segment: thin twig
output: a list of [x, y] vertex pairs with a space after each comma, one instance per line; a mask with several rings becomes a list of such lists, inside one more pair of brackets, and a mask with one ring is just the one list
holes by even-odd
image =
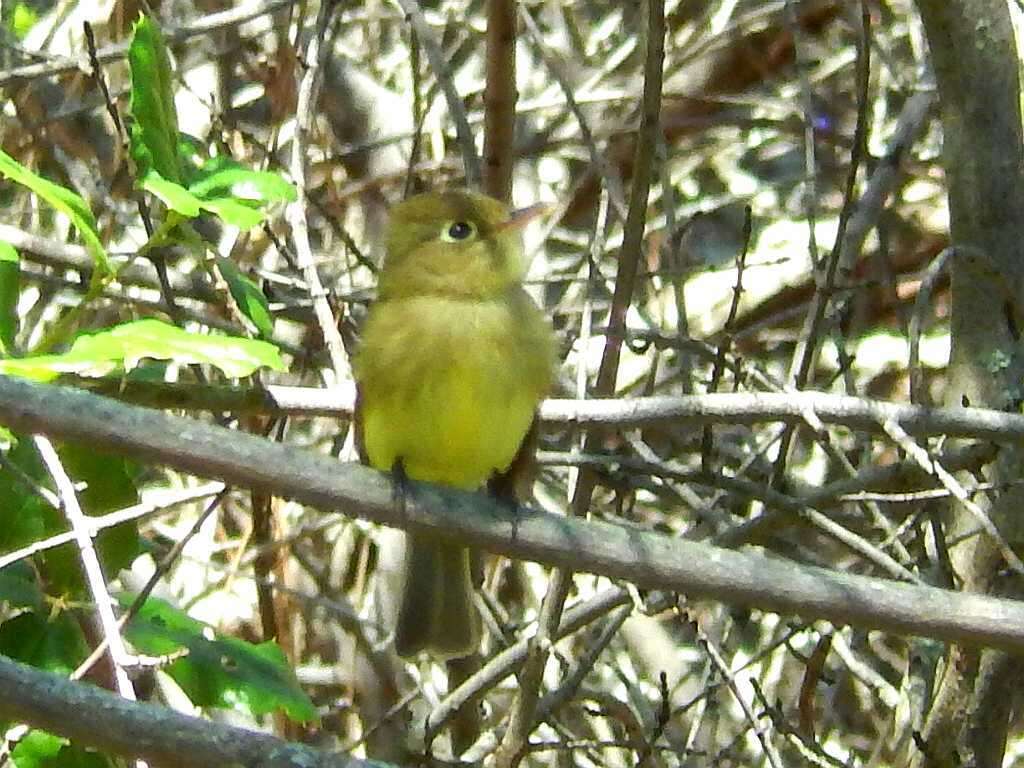
[[970, 499], [970, 494], [940, 462], [930, 457], [925, 449], [915, 442], [899, 424], [888, 419], [881, 425], [888, 435], [917, 462], [922, 469], [934, 475], [951, 494], [977, 521], [992, 540], [1006, 561], [1008, 566], [1020, 575], [1024, 575], [1024, 564], [999, 531], [986, 512], [977, 504]]
[[[632, 301], [637, 272], [642, 259], [643, 240], [646, 229], [648, 198], [660, 131], [660, 116], [664, 62], [665, 21], [663, 0], [648, 0], [643, 94], [641, 106], [641, 120], [635, 154], [630, 199], [608, 325], [609, 329], [594, 390], [598, 397], [614, 394], [627, 311]], [[528, 662], [520, 678], [520, 687], [511, 711], [508, 728], [495, 757], [497, 768], [508, 768], [518, 763], [533, 728], [542, 677], [554, 631], [557, 627], [572, 580], [571, 572], [561, 569], [552, 571], [547, 593], [542, 604], [537, 635], [531, 644]], [[593, 472], [586, 471], [579, 474], [572, 502], [572, 511], [575, 516], [582, 516], [589, 506], [596, 480]], [[587, 448], [597, 443], [597, 435], [590, 434], [587, 441]]]
[[[118, 631], [122, 628], [136, 615], [157, 585], [181, 554], [187, 544], [199, 531], [209, 517], [220, 505], [228, 491], [223, 485], [214, 498], [197, 518], [183, 537], [179, 539], [159, 562], [143, 587], [135, 596], [132, 602], [123, 612], [117, 623]], [[87, 658], [72, 672], [70, 679], [77, 680], [86, 675], [103, 653], [108, 641], [105, 637], [103, 642], [99, 644]]]
[[691, 624], [700, 645], [704, 650], [712, 664], [719, 674], [725, 681], [736, 702], [740, 707], [751, 728], [761, 745], [765, 755], [772, 768], [782, 768], [783, 764], [781, 758], [752, 709], [751, 704], [739, 689], [737, 682], [727, 663], [715, 645], [695, 620]]
[[920, 283], [908, 325], [909, 352], [908, 357], [909, 383], [909, 395], [911, 403], [920, 404], [925, 393], [921, 391], [923, 375], [919, 363], [919, 352], [921, 332], [926, 314], [931, 308], [931, 298], [939, 279], [944, 272], [950, 259], [955, 253], [954, 247], [950, 246], [939, 253], [928, 266]]
[[[815, 265], [816, 288], [802, 331], [794, 352], [790, 373], [791, 384], [798, 390], [806, 387], [818, 350], [818, 340], [823, 328], [827, 309], [831, 303], [841, 260], [846, 230], [855, 208], [854, 194], [860, 163], [865, 152], [868, 127], [868, 93], [871, 59], [870, 16], [866, 5], [862, 3], [860, 35], [857, 40], [857, 82], [858, 106], [849, 168], [833, 246], [823, 273]], [[787, 429], [783, 434], [773, 472], [773, 482], [778, 486], [783, 479], [793, 434], [793, 429]]]
[[[95, 537], [99, 532], [108, 528], [166, 512], [177, 506], [206, 498], [220, 492], [224, 486], [219, 482], [213, 482], [175, 493], [173, 497], [158, 503], [141, 503], [97, 517], [86, 516], [84, 524], [89, 535]], [[69, 531], [51, 536], [0, 556], [0, 570], [14, 563], [44, 551], [57, 547], [75, 540], [77, 535], [76, 531]], [[60, 500], [55, 498], [50, 503], [56, 507], [60, 507]], [[5, 470], [12, 470], [15, 465], [5, 465]], [[0, 454], [0, 461], [7, 459]]]
[[[804, 424], [811, 412], [823, 423], [882, 435], [881, 421], [894, 420], [914, 436], [942, 435], [1010, 443], [1024, 442], [1024, 415], [992, 409], [973, 407], [930, 407], [807, 390], [799, 392], [744, 392], [678, 396], [656, 396], [616, 399], [612, 398], [574, 399], [553, 398], [543, 401], [538, 414], [546, 425], [584, 429], [623, 429], [673, 425], [699, 426], [705, 424], [752, 425], [769, 422]], [[245, 414], [351, 417], [356, 392], [350, 382], [331, 388], [266, 385], [261, 388], [135, 381], [78, 379], [76, 384], [124, 401], [154, 407]]]
[[[722, 339], [717, 350], [707, 391], [712, 394], [717, 391], [724, 371], [726, 358], [731, 350], [736, 319], [743, 290], [743, 276], [751, 237], [752, 223], [752, 210], [748, 204], [744, 210], [743, 242], [741, 251], [736, 260], [736, 279], [726, 320], [723, 329]], [[713, 442], [713, 427], [709, 425], [704, 428], [701, 441], [701, 459], [702, 469], [707, 472], [711, 471], [711, 465]]]
[[[429, 726], [432, 733], [439, 733], [456, 711], [477, 699], [508, 676], [520, 669], [527, 659], [529, 640], [525, 638], [518, 641], [489, 659], [479, 671], [446, 696], [430, 713]], [[554, 636], [556, 640], [562, 639], [618, 607], [631, 604], [631, 597], [625, 588], [613, 588], [604, 591], [584, 602], [568, 608], [564, 613], [560, 624]]]
[[296, 128], [292, 143], [290, 171], [297, 190], [297, 199], [287, 207], [286, 217], [291, 227], [297, 261], [307, 285], [319, 328], [330, 358], [334, 376], [334, 383], [351, 380], [351, 373], [339, 329], [318, 273], [309, 238], [306, 195], [306, 136], [314, 122], [320, 85], [320, 70], [326, 51], [323, 44], [331, 12], [335, 5], [325, 1], [320, 7], [315, 33], [310, 36], [305, 53], [306, 71], [300, 83], [296, 109]]
[[[233, 28], [253, 19], [270, 14], [295, 4], [298, 0], [269, 0], [261, 3], [247, 3], [221, 12], [205, 14], [186, 25], [179, 27], [169, 26], [163, 31], [169, 43], [179, 43], [229, 27]], [[0, 71], [0, 89], [9, 86], [19, 81], [51, 76], [74, 71], [89, 72], [87, 60], [81, 57], [54, 57], [49, 60]], [[96, 62], [107, 63], [120, 60], [127, 55], [128, 42], [120, 42], [96, 51]]]
[[580, 139], [587, 150], [593, 167], [603, 180], [609, 202], [621, 220], [626, 220], [628, 213], [621, 177], [609, 161], [606, 153], [599, 148], [593, 132], [586, 117], [575, 98], [573, 86], [549, 49], [541, 32], [527, 6], [521, 5], [520, 12], [528, 37], [534, 46], [561, 90], [567, 106], [572, 113], [580, 131]]
[[422, 46], [439, 85], [444, 94], [450, 115], [455, 127], [457, 141], [463, 160], [467, 187], [474, 189], [480, 188], [482, 180], [480, 161], [470, 125], [462, 99], [455, 86], [450, 67], [418, 3], [414, 0], [395, 0], [405, 14]]
[[40, 456], [60, 495], [63, 511], [74, 533], [79, 550], [86, 582], [91, 593], [110, 654], [118, 692], [125, 699], [134, 701], [136, 697], [133, 685], [125, 668], [133, 662], [120, 632], [103, 571], [93, 543], [88, 521], [81, 508], [71, 480], [68, 476], [56, 451], [47, 437], [37, 434], [33, 439]]

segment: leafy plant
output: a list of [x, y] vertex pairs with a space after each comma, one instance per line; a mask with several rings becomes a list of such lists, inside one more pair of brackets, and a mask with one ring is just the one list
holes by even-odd
[[[316, 711], [311, 701], [301, 689], [280, 648], [273, 642], [255, 644], [231, 637], [217, 637], [210, 628], [164, 601], [149, 596], [127, 627], [127, 638], [142, 652], [155, 655], [169, 655], [184, 650], [188, 653], [169, 664], [166, 670], [196, 705], [238, 709], [258, 716], [281, 710], [294, 720], [304, 722], [315, 719]], [[126, 606], [131, 603], [131, 596], [125, 595], [121, 600]]]
[[[229, 258], [217, 255], [191, 224], [203, 215], [244, 230], [263, 224], [274, 205], [296, 199], [295, 189], [277, 173], [250, 168], [180, 133], [174, 99], [174, 71], [161, 31], [153, 20], [143, 15], [134, 27], [128, 53], [131, 81], [129, 114], [130, 150], [137, 186], [155, 198], [149, 212], [155, 228], [135, 256], [147, 257], [170, 245], [194, 256], [193, 262], [212, 273], [213, 284], [225, 286], [224, 303], [237, 308], [266, 340], [274, 334], [274, 319], [260, 286]], [[76, 192], [43, 176], [0, 150], [0, 175], [29, 191], [68, 219], [92, 259], [91, 279], [83, 299], [60, 316], [26, 355], [19, 348], [20, 259], [16, 249], [0, 241], [0, 373], [46, 382], [67, 375], [95, 377], [115, 372], [130, 375], [148, 361], [206, 368], [229, 378], [249, 377], [262, 369], [285, 370], [278, 347], [265, 340], [203, 333], [149, 317], [82, 331], [86, 314], [118, 274], [91, 205]], [[141, 652], [189, 651], [167, 669], [198, 706], [237, 708], [258, 716], [281, 710], [294, 720], [307, 721], [316, 716], [277, 645], [256, 645], [226, 637], [208, 639], [210, 629], [165, 603], [150, 599], [125, 633]], [[65, 543], [0, 567], [0, 653], [65, 675], [79, 665], [91, 649], [82, 625], [81, 601], [91, 599], [82, 578], [78, 549]], [[9, 471], [0, 471], [0, 495], [4, 500], [0, 538], [0, 556], [68, 531], [66, 516], [35, 489], [51, 483], [31, 441], [0, 428]], [[87, 515], [100, 515], [137, 503], [139, 468], [124, 459], [98, 454], [89, 445], [59, 445], [60, 460], [78, 488], [79, 501]], [[16, 766], [110, 766], [108, 759], [70, 746], [66, 740], [34, 729], [18, 741], [11, 753]], [[134, 521], [107, 528], [95, 537], [102, 568], [109, 579], [130, 565], [145, 547]]]
[[96, 377], [106, 375], [115, 370], [130, 371], [144, 359], [171, 360], [181, 364], [208, 364], [231, 377], [246, 377], [262, 367], [280, 371], [285, 367], [277, 348], [266, 341], [188, 332], [156, 319], [144, 319], [83, 335], [76, 339], [66, 353], [0, 360], [0, 372], [41, 381], [49, 381], [63, 374]]

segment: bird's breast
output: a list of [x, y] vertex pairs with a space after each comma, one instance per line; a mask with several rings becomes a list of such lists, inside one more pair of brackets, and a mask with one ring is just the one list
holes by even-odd
[[431, 297], [418, 297], [380, 303], [372, 309], [364, 330], [363, 345], [355, 363], [361, 394], [364, 445], [372, 466], [388, 470], [400, 458], [410, 477], [470, 489], [478, 488], [496, 470], [504, 470], [512, 461], [531, 423], [536, 406], [548, 387], [551, 374], [550, 332], [536, 307], [524, 296], [516, 296], [506, 301], [470, 301]]

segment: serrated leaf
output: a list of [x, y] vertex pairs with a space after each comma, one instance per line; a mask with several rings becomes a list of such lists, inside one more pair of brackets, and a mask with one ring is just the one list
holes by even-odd
[[236, 265], [229, 259], [225, 257], [219, 257], [217, 263], [233, 297], [241, 310], [254, 324], [264, 338], [270, 338], [273, 333], [274, 321], [269, 308], [269, 302], [257, 284], [242, 273]]
[[41, 381], [48, 381], [62, 374], [73, 374], [92, 377], [105, 375], [116, 369], [131, 370], [145, 359], [172, 360], [180, 364], [206, 364], [214, 366], [231, 378], [246, 377], [262, 366], [279, 371], [286, 370], [277, 347], [265, 341], [189, 332], [155, 319], [143, 319], [88, 335], [80, 336], [66, 353], [17, 359], [0, 360], [0, 372]]
[[[161, 655], [188, 648], [188, 655], [173, 662], [166, 670], [196, 705], [236, 709], [259, 715], [282, 709], [291, 719], [304, 722], [316, 717], [315, 708], [300, 686], [281, 649], [273, 642], [254, 644], [230, 637], [213, 637], [212, 629], [163, 601], [150, 597], [126, 628], [126, 635], [132, 644], [143, 653]], [[131, 596], [122, 596], [122, 604], [131, 603]]]
[[6, 356], [11, 354], [18, 328], [17, 306], [20, 293], [20, 278], [19, 257], [17, 251], [8, 243], [0, 242], [0, 356]]
[[189, 190], [199, 198], [208, 199], [229, 196], [233, 198], [263, 203], [270, 203], [284, 201], [294, 201], [297, 196], [295, 188], [277, 173], [250, 169], [228, 157], [222, 156], [214, 156], [206, 161], [200, 170], [189, 179]]
[[145, 178], [151, 170], [170, 181], [177, 182], [181, 179], [177, 150], [178, 138], [178, 125], [172, 87], [173, 77], [166, 45], [157, 23], [145, 15], [133, 27], [133, 35], [128, 54], [131, 77], [130, 113], [133, 119], [131, 130], [131, 151], [138, 167], [140, 177]]
[[0, 174], [29, 189], [50, 205], [67, 216], [78, 231], [98, 270], [105, 274], [113, 274], [109, 259], [100, 239], [94, 215], [85, 201], [76, 193], [39, 176], [23, 166], [0, 149]]

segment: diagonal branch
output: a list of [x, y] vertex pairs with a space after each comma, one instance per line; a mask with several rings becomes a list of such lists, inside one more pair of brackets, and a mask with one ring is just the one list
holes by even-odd
[[21, 432], [47, 434], [55, 438], [88, 441], [94, 448], [122, 453], [242, 487], [252, 487], [319, 508], [419, 532], [454, 536], [474, 547], [514, 557], [630, 581], [646, 588], [660, 588], [775, 612], [945, 640], [1024, 651], [1024, 603], [801, 566], [777, 558], [729, 550], [610, 523], [554, 516], [526, 507], [511, 507], [483, 496], [418, 483], [414, 500], [403, 510], [395, 509], [389, 477], [370, 468], [344, 463], [247, 434], [121, 403], [74, 389], [39, 384], [0, 376], [0, 423]]
[[[288, 743], [269, 735], [185, 715], [164, 707], [129, 701], [90, 685], [72, 682], [61, 676], [18, 663], [0, 655], [0, 719], [18, 721], [69, 738], [77, 745], [91, 747], [107, 753], [142, 758], [157, 767], [188, 766], [195, 768], [220, 768], [231, 765], [258, 766], [262, 768], [370, 768], [371, 763], [339, 753], [322, 752], [307, 746]], [[383, 762], [373, 762], [373, 766], [387, 767]]]

